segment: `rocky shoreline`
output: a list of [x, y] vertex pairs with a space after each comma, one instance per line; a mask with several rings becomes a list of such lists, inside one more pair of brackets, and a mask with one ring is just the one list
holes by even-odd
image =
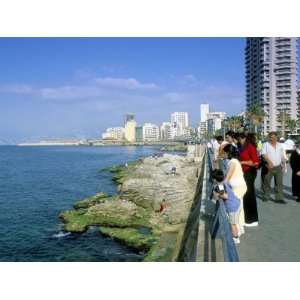
[[[105, 170], [114, 173], [113, 180], [118, 186], [118, 195], [107, 195], [102, 192], [74, 204], [74, 209], [61, 213], [60, 217], [64, 224], [64, 231], [80, 233], [84, 232], [91, 226], [99, 226], [99, 232], [129, 246], [145, 253], [144, 261], [174, 261], [177, 256], [184, 228], [195, 194], [200, 164], [195, 162], [193, 158], [176, 155], [165, 154], [161, 157], [149, 157], [132, 162], [125, 166], [118, 166]], [[163, 199], [167, 207], [163, 212], [159, 212]], [[171, 173], [172, 167], [176, 167], [176, 175]]]

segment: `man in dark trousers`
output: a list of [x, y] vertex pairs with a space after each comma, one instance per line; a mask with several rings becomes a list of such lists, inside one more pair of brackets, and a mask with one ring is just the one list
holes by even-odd
[[285, 168], [286, 159], [285, 158], [285, 151], [281, 144], [277, 140], [277, 136], [276, 132], [270, 132], [268, 136], [268, 140], [263, 146], [262, 151], [262, 155], [266, 163], [267, 173], [263, 178], [262, 186], [263, 192], [263, 201], [267, 201], [270, 200], [271, 183], [273, 176], [275, 180], [275, 200], [277, 203], [286, 204], [286, 202], [283, 198], [283, 171]]

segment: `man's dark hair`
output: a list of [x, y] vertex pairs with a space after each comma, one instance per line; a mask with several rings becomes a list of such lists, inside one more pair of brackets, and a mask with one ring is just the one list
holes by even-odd
[[273, 131], [272, 131], [268, 134], [268, 138], [269, 137], [273, 135], [275, 135], [277, 138], [277, 132]]
[[233, 134], [233, 138], [237, 140], [238, 140], [238, 139], [240, 135], [240, 133], [236, 132]]
[[224, 179], [224, 174], [222, 170], [216, 169], [212, 171], [212, 178], [214, 179], [218, 182], [222, 182]]
[[235, 131], [230, 130], [226, 132], [226, 137], [227, 135], [230, 136], [232, 138], [234, 138], [235, 133], [233, 132]]
[[232, 159], [233, 158], [239, 159], [239, 153], [237, 147], [236, 147], [231, 144], [227, 144], [224, 148], [224, 152], [228, 154], [228, 159]]
[[216, 139], [218, 141], [223, 141], [224, 140], [222, 136], [220, 135], [221, 136], [217, 136]]

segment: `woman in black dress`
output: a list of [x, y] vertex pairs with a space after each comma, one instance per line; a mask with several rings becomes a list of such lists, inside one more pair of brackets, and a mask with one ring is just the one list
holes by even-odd
[[296, 148], [291, 154], [290, 161], [290, 165], [292, 169], [292, 188], [293, 196], [297, 197], [297, 202], [300, 202], [300, 144], [299, 142], [296, 146]]

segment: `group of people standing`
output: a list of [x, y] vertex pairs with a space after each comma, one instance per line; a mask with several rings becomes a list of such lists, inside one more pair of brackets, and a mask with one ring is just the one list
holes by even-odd
[[[275, 202], [282, 204], [287, 204], [283, 197], [283, 178], [288, 158], [285, 150], [281, 143], [277, 142], [277, 136], [276, 132], [269, 133], [266, 143], [256, 142], [256, 135], [252, 133], [237, 133], [232, 131], [228, 131], [225, 136], [225, 141], [222, 136], [217, 136], [211, 144], [214, 154], [214, 169], [223, 171], [224, 177], [224, 182], [228, 185], [227, 189], [231, 189], [238, 200], [240, 204], [235, 213], [235, 218], [229, 218], [233, 230], [232, 230], [235, 242], [239, 244], [239, 236], [244, 233], [244, 226], [249, 227], [258, 226], [258, 215], [255, 186], [255, 182], [259, 168], [261, 170], [263, 201], [270, 201], [271, 182], [274, 177], [275, 197]], [[293, 195], [297, 198], [296, 202], [300, 202], [300, 145], [296, 145], [295, 149], [291, 152], [290, 163], [293, 172], [292, 181]], [[225, 207], [227, 199], [222, 196], [225, 201]], [[218, 197], [217, 193], [213, 194]], [[237, 230], [235, 229], [236, 224]]]

